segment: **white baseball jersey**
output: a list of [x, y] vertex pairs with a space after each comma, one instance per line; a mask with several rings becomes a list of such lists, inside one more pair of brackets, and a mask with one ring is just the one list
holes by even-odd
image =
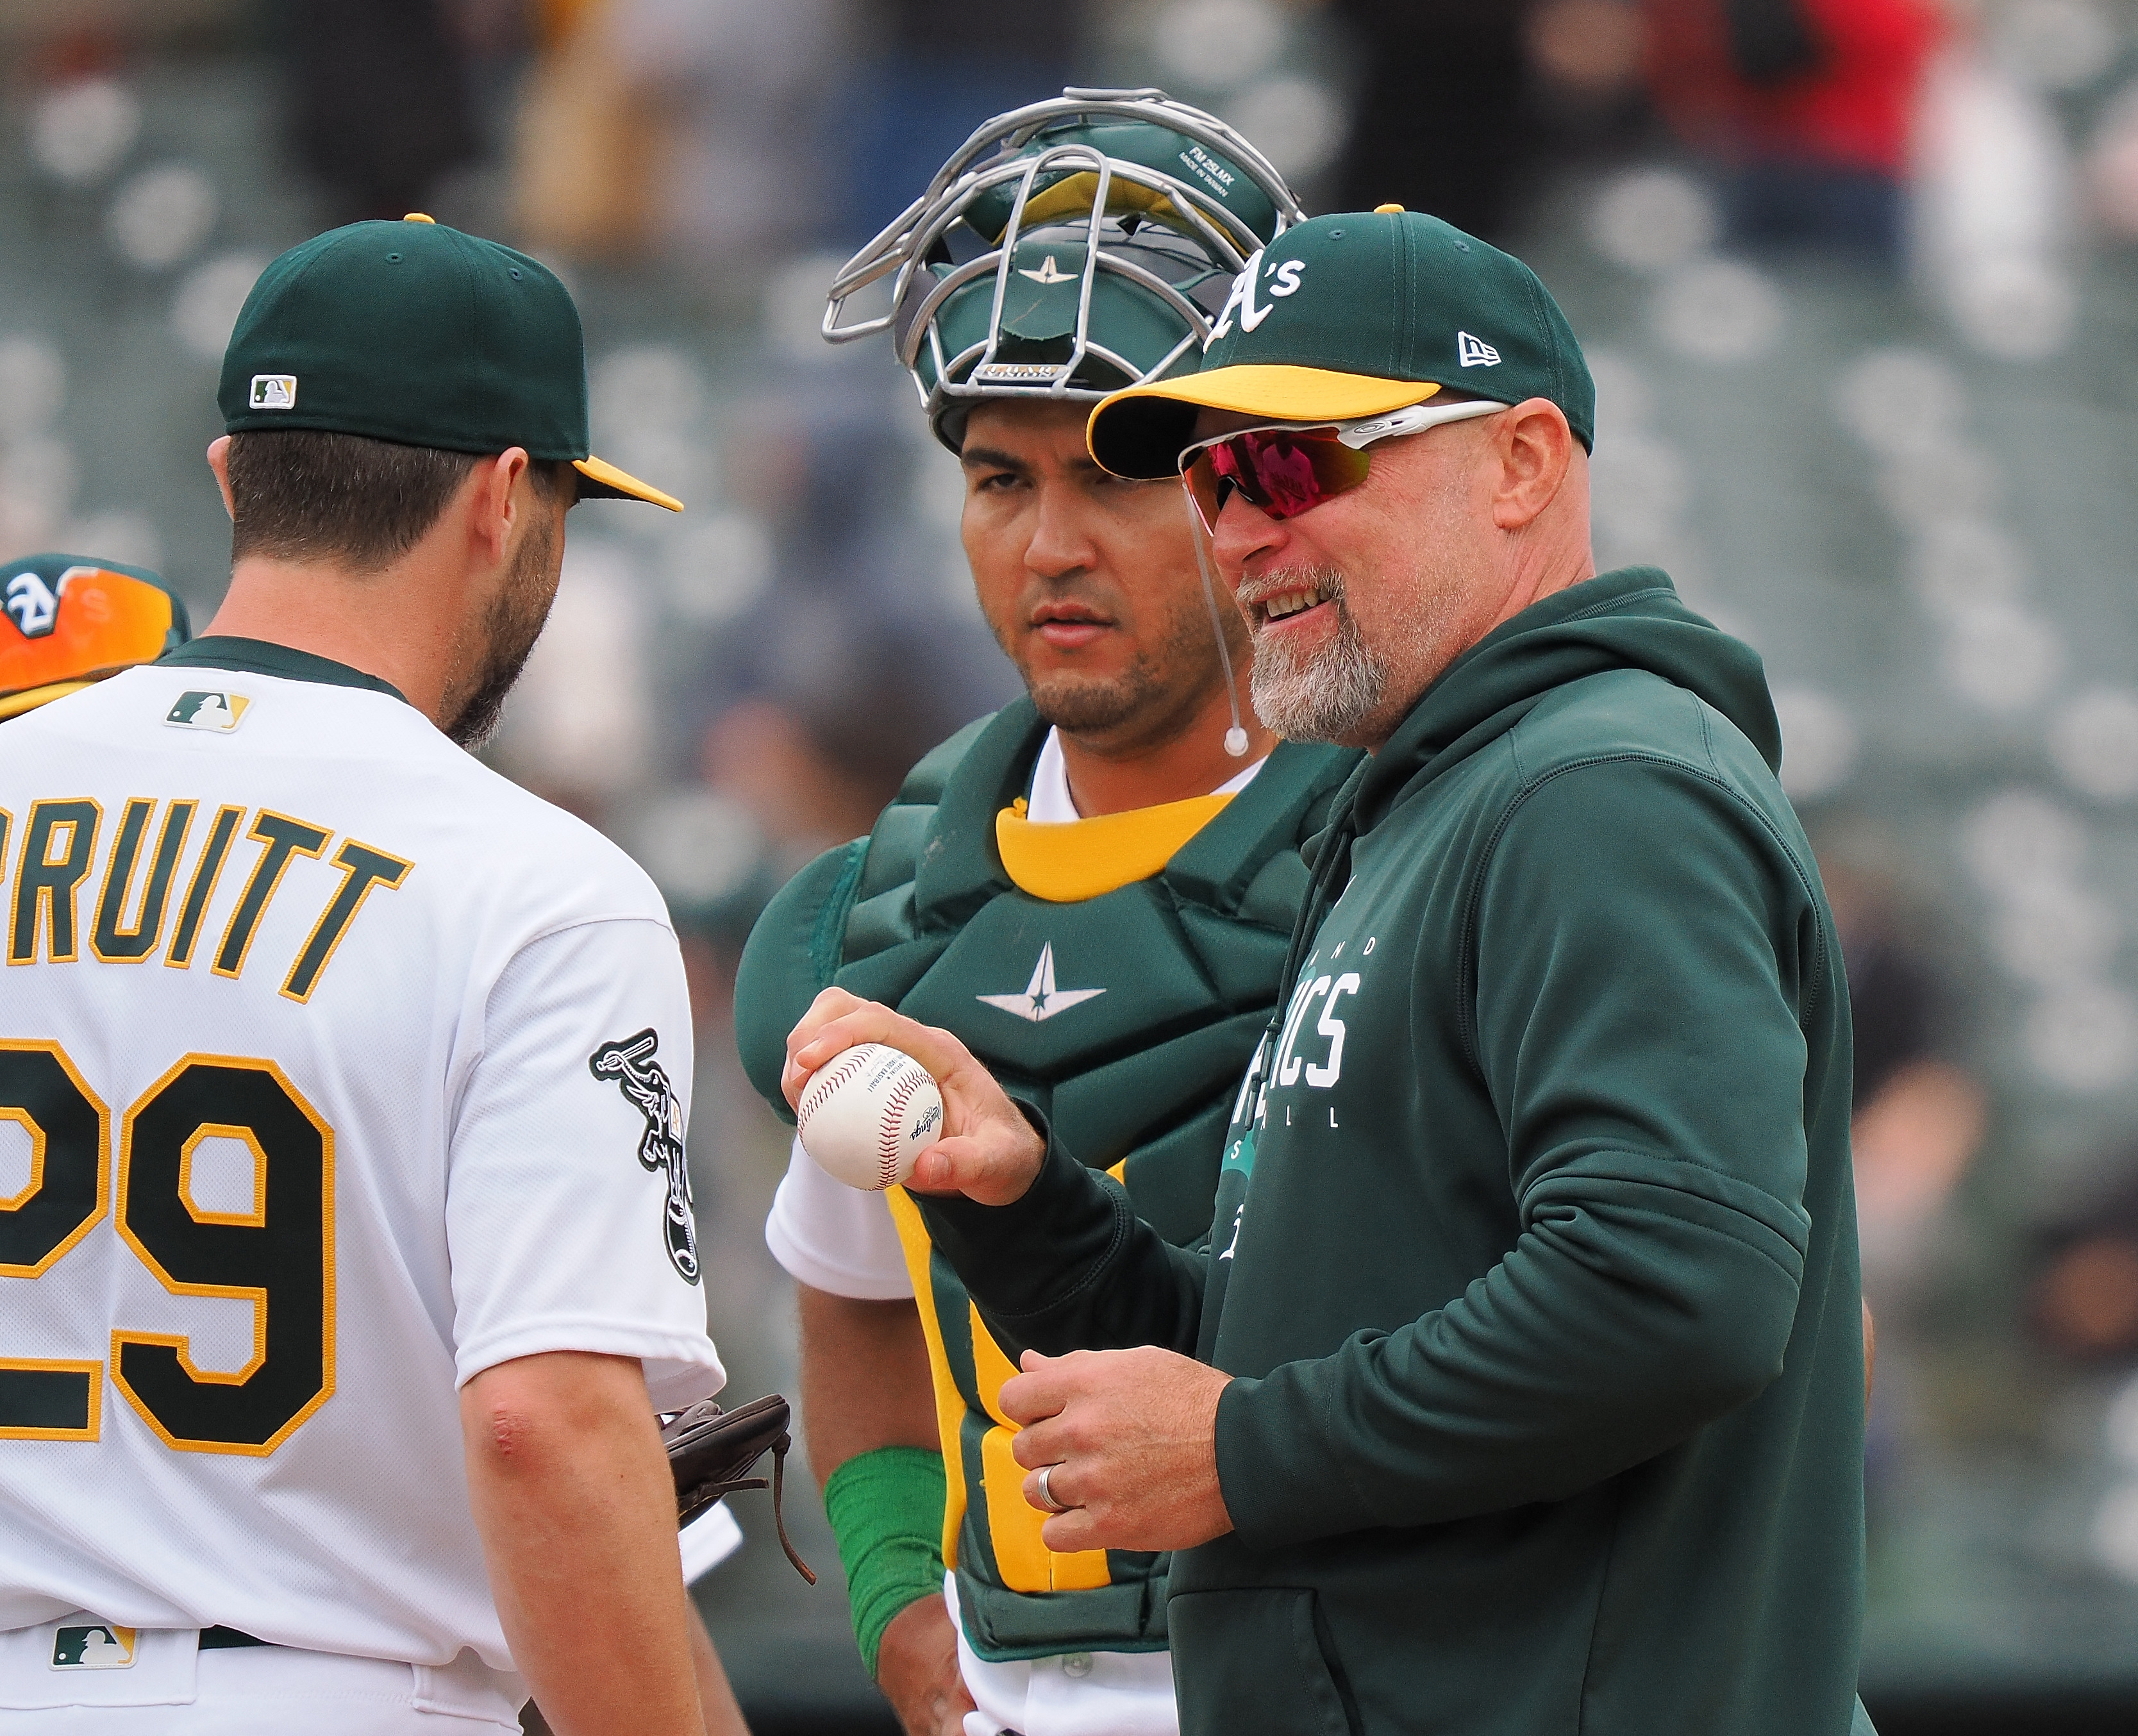
[[0, 727], [0, 1630], [82, 1612], [139, 1629], [224, 1625], [286, 1646], [442, 1666], [470, 1647], [493, 1670], [511, 1670], [469, 1509], [456, 1388], [487, 1367], [537, 1353], [574, 1349], [641, 1358], [655, 1406], [680, 1409], [724, 1382], [705, 1324], [683, 1156], [692, 1036], [681, 958], [661, 898], [643, 874], [597, 832], [483, 768], [381, 683], [325, 660], [245, 640], [210, 639]]

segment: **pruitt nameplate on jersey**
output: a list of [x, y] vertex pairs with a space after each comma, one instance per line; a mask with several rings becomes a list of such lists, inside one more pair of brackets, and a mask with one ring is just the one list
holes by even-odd
[[227, 692], [190, 690], [182, 694], [164, 719], [168, 725], [227, 733], [236, 729], [251, 701], [244, 695]]
[[136, 1630], [133, 1627], [95, 1624], [59, 1626], [56, 1631], [53, 1651], [48, 1668], [55, 1670], [101, 1670], [130, 1668], [136, 1659]]

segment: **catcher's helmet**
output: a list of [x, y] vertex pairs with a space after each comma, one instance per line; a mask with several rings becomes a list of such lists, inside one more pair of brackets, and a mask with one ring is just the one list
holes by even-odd
[[53, 553], [34, 555], [0, 564], [0, 720], [79, 690], [124, 667], [155, 660], [190, 636], [186, 605], [160, 576], [150, 571], [87, 557]]
[[[822, 329], [834, 344], [893, 330], [900, 361], [914, 376], [936, 436], [954, 450], [962, 442], [964, 416], [975, 400], [1011, 396], [1094, 401], [1126, 385], [1195, 369], [1203, 341], [1245, 260], [1304, 215], [1278, 172], [1242, 137], [1219, 119], [1154, 90], [1069, 90], [1062, 95], [998, 117], [981, 127], [937, 173], [920, 198], [837, 274]], [[891, 314], [842, 324], [845, 302], [863, 287], [894, 273]]]

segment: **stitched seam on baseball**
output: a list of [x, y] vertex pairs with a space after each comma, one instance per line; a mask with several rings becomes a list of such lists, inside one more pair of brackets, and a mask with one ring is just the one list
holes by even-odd
[[801, 1130], [834, 1092], [864, 1069], [861, 1046], [847, 1051], [826, 1070], [821, 1071], [798, 1109], [798, 1132]]
[[896, 1181], [899, 1141], [904, 1113], [926, 1075], [916, 1067], [903, 1074], [892, 1088], [886, 1109], [885, 1118], [879, 1126], [878, 1150], [881, 1185], [886, 1188]]

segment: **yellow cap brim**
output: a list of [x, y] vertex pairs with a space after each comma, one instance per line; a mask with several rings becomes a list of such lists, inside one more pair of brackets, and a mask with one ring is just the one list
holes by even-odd
[[95, 685], [94, 680], [85, 679], [59, 681], [0, 696], [0, 720], [9, 719]]
[[677, 513], [685, 510], [683, 502], [595, 456], [571, 461], [583, 479], [580, 491], [583, 498], [624, 498], [645, 501]]
[[1407, 381], [1286, 364], [1243, 364], [1130, 387], [1104, 399], [1094, 410], [1087, 425], [1087, 446], [1094, 461], [1112, 474], [1136, 480], [1153, 480], [1176, 475], [1178, 455], [1191, 441], [1197, 412], [1211, 409], [1284, 422], [1331, 422], [1374, 416], [1424, 402], [1442, 389], [1436, 383]]

